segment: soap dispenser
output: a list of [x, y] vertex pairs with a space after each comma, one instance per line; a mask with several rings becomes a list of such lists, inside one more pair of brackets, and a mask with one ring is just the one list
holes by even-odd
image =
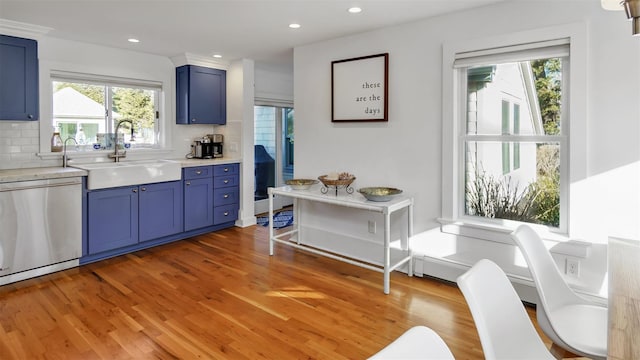
[[60, 134], [58, 130], [54, 128], [54, 131], [51, 140], [51, 152], [62, 152], [63, 148], [63, 143]]

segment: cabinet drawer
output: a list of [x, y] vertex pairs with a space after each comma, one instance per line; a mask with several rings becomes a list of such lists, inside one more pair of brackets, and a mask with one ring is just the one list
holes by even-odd
[[229, 175], [231, 176], [226, 176], [214, 177], [214, 188], [235, 187], [237, 187], [239, 183], [239, 177], [236, 175]]
[[213, 168], [213, 176], [223, 176], [235, 174], [236, 176], [239, 172], [239, 164], [235, 163], [234, 164], [218, 165], [214, 165]]
[[238, 205], [233, 204], [231, 205], [220, 206], [214, 208], [214, 225], [216, 225], [228, 222], [237, 220], [238, 216]]
[[235, 204], [239, 204], [239, 191], [237, 187], [230, 187], [228, 188], [214, 189], [214, 205], [215, 207], [223, 205]]
[[183, 171], [183, 178], [187, 180], [189, 179], [193, 179], [211, 177], [212, 175], [212, 166], [203, 166], [201, 167], [196, 167], [184, 168]]

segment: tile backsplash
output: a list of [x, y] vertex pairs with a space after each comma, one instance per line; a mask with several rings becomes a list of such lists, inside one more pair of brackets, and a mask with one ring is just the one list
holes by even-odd
[[36, 155], [40, 151], [39, 144], [39, 121], [0, 121], [0, 169], [30, 168], [32, 167], [55, 166], [60, 162], [56, 160], [43, 160]]

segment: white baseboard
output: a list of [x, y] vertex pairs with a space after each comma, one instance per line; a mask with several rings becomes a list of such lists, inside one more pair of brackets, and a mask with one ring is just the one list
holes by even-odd
[[[471, 265], [466, 264], [454, 261], [426, 256], [416, 256], [414, 259], [414, 276], [429, 276], [455, 283], [458, 277], [470, 269]], [[538, 304], [538, 296], [533, 280], [519, 275], [515, 275], [507, 273], [508, 277], [521, 300], [533, 304]], [[572, 289], [579, 295], [602, 306], [607, 306], [607, 299], [602, 297], [597, 294], [588, 293], [576, 289]]]

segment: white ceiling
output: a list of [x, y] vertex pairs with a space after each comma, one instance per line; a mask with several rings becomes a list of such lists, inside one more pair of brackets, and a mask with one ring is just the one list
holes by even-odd
[[[262, 62], [292, 66], [292, 47], [371, 30], [376, 28], [413, 21], [450, 12], [477, 7], [505, 0], [280, 0], [139, 0], [135, 1], [119, 0], [82, 0], [70, 1], [48, 0], [0, 0], [0, 19], [15, 21], [52, 28], [48, 36], [127, 49], [171, 57], [188, 53], [207, 56], [217, 53], [222, 54], [225, 61], [247, 58]], [[360, 14], [349, 14], [346, 9], [355, 5], [364, 9]], [[287, 25], [294, 22], [301, 24], [301, 29], [291, 30]], [[133, 44], [126, 41], [131, 37], [139, 38], [140, 43]]]

